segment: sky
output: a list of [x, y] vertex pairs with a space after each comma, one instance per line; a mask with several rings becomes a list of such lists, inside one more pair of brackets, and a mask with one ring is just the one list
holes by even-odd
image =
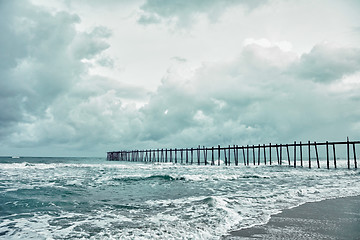
[[360, 1], [354, 0], [179, 0], [162, 0], [0, 0], [0, 156], [93, 156], [106, 157], [106, 151], [157, 148], [182, 148], [199, 146], [238, 145], [273, 143], [290, 143], [294, 141], [335, 141], [347, 139], [360, 140], [360, 13]]

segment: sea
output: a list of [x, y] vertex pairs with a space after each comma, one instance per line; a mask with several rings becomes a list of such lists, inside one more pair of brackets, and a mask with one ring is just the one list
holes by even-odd
[[228, 236], [231, 231], [266, 223], [271, 215], [307, 202], [312, 202], [328, 199], [360, 195], [360, 173], [357, 169], [346, 169], [346, 161], [339, 161], [337, 169], [289, 167], [284, 165], [226, 166], [205, 166], [168, 163], [150, 163], [107, 161], [103, 158], [72, 158], [0, 157], [0, 239], [222, 239]]

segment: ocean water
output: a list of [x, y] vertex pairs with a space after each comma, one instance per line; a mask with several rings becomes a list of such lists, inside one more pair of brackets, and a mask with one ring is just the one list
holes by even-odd
[[[323, 169], [294, 168], [285, 166], [203, 166], [166, 163], [158, 164], [126, 162], [110, 162], [102, 158], [0, 158], [0, 239], [221, 239], [231, 231], [267, 222], [271, 215], [304, 203], [339, 197], [360, 195], [360, 171], [343, 168], [327, 170]], [[346, 166], [344, 160], [341, 166]]]

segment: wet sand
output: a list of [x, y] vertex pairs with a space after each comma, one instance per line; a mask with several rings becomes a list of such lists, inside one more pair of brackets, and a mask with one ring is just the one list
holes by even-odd
[[224, 239], [360, 239], [360, 196], [350, 197], [327, 200], [311, 203], [307, 203], [295, 208], [285, 210], [281, 213], [271, 216], [270, 220], [267, 224], [230, 232], [230, 236], [225, 236]]

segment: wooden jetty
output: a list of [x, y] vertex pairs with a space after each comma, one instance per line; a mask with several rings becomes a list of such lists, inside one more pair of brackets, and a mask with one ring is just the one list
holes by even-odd
[[[346, 147], [346, 164], [348, 169], [353, 168], [357, 169], [356, 145], [360, 144], [360, 141], [350, 141], [348, 137], [346, 141], [328, 142], [312, 142], [302, 143], [301, 141], [288, 144], [262, 144], [241, 146], [237, 145], [222, 147], [219, 145], [216, 147], [201, 147], [200, 145], [196, 148], [169, 148], [153, 149], [143, 150], [119, 151], [107, 152], [107, 160], [112, 161], [153, 162], [206, 165], [219, 165], [223, 164], [227, 166], [234, 165], [236, 166], [241, 165], [247, 166], [252, 165], [283, 165], [295, 167], [306, 167], [310, 168], [315, 167], [320, 168], [322, 162], [327, 169], [338, 167], [336, 150], [341, 146]], [[323, 155], [319, 157], [320, 149]]]

